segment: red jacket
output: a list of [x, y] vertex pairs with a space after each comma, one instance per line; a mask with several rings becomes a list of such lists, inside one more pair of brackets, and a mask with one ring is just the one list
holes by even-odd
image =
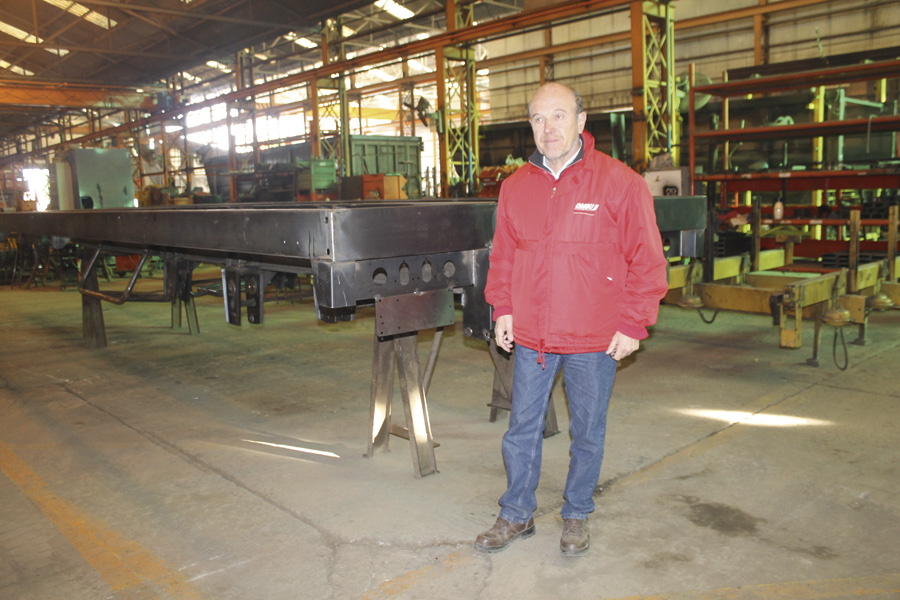
[[656, 322], [660, 300], [668, 289], [665, 260], [650, 191], [642, 177], [622, 163], [594, 149], [594, 137], [584, 131], [582, 156], [563, 171], [557, 181], [543, 165], [543, 156], [536, 152], [529, 162], [502, 183], [485, 293], [487, 301], [494, 307], [493, 319], [512, 313], [515, 343], [537, 350], [563, 354], [606, 351], [616, 330], [636, 340], [648, 337], [646, 327]]

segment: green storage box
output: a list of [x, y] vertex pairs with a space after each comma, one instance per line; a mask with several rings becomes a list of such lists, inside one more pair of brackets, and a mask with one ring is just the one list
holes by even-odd
[[334, 160], [324, 159], [312, 159], [307, 161], [297, 160], [296, 165], [298, 169], [297, 178], [297, 188], [300, 193], [307, 193], [313, 191], [336, 191], [337, 183], [336, 169]]

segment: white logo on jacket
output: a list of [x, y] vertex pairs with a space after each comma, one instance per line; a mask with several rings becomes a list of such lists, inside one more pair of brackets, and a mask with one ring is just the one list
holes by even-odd
[[594, 216], [594, 213], [599, 209], [599, 204], [593, 203], [578, 203], [575, 205], [574, 212], [576, 214], [582, 214], [590, 216]]

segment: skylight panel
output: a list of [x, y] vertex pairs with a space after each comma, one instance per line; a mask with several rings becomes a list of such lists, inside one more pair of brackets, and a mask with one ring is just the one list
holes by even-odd
[[401, 21], [415, 16], [415, 13], [407, 8], [399, 4], [394, 0], [378, 0], [373, 4]]
[[318, 44], [304, 37], [300, 37], [297, 33], [293, 32], [289, 32], [282, 37], [305, 48], [310, 49], [316, 48]]
[[[10, 24], [0, 21], [0, 32], [25, 42], [35, 44], [42, 44], [44, 40], [32, 34], [30, 34]], [[69, 51], [64, 49], [44, 48], [46, 51], [58, 56], [65, 56]]]
[[104, 29], [110, 29], [116, 26], [117, 22], [91, 10], [85, 6], [71, 0], [43, 0], [47, 3], [70, 13]]
[[232, 69], [222, 63], [214, 60], [206, 61], [206, 65], [210, 67], [218, 70], [228, 74], [232, 73]]
[[28, 70], [21, 67], [16, 66], [4, 60], [0, 59], [0, 68], [5, 69], [23, 76], [34, 76], [34, 73]]

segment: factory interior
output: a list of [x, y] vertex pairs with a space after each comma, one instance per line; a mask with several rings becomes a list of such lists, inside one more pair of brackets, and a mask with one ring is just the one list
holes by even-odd
[[[900, 600], [900, 331], [900, 6], [896, 0], [302, 0], [4, 0], [0, 6], [0, 600], [510, 600], [558, 598], [621, 600]], [[500, 188], [537, 148], [527, 114], [530, 97], [549, 81], [577, 89], [597, 148], [640, 174], [651, 191], [669, 288], [641, 349], [618, 363], [587, 554], [560, 553], [561, 510], [570, 454], [569, 408], [561, 375], [553, 388], [546, 421], [534, 535], [496, 553], [479, 552], [472, 542], [497, 519], [507, 479], [500, 443], [509, 421], [514, 357], [497, 348], [485, 289]]]

